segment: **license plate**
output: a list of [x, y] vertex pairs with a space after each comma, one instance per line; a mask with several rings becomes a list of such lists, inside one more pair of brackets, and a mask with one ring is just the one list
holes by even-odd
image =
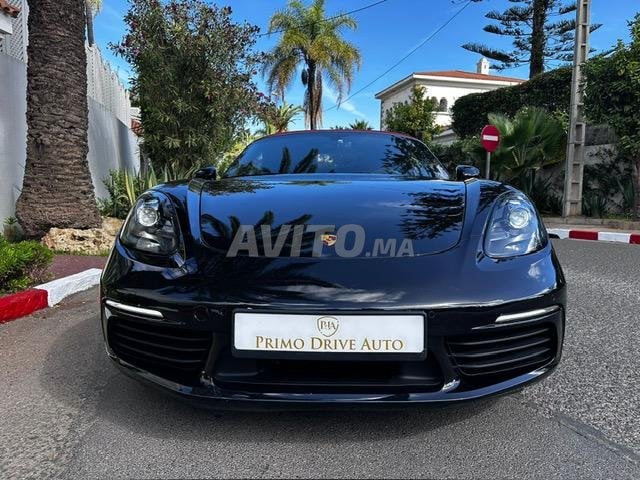
[[371, 314], [353, 315], [272, 314], [265, 313], [236, 312], [234, 316], [234, 348], [239, 351], [274, 352], [381, 354], [415, 354], [424, 352], [424, 333], [425, 323], [424, 316], [418, 314], [392, 315]]

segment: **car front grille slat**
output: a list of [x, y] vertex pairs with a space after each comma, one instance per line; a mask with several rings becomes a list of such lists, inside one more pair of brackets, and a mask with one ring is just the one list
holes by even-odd
[[133, 337], [129, 335], [126, 335], [116, 331], [114, 334], [118, 336], [121, 340], [127, 342], [131, 342], [142, 345], [167, 350], [178, 352], [187, 353], [198, 353], [200, 354], [206, 351], [208, 348], [206, 345], [202, 347], [198, 348], [192, 347], [194, 346], [187, 347], [172, 345], [168, 345], [157, 342], [153, 342]]
[[532, 371], [541, 366], [539, 358], [530, 361], [519, 363], [516, 370], [512, 365], [504, 366], [500, 368], [496, 368], [486, 369], [480, 372], [475, 373], [468, 370], [465, 373], [465, 378], [476, 380], [486, 378], [492, 378], [499, 375], [509, 374], [510, 377], [514, 377], [516, 373], [526, 373], [527, 370]]
[[118, 329], [123, 329], [138, 333], [147, 336], [151, 336], [156, 337], [183, 342], [189, 342], [206, 341], [206, 338], [202, 337], [203, 336], [192, 337], [186, 336], [194, 333], [186, 329], [183, 334], [179, 335], [171, 335], [164, 333], [160, 333], [153, 331], [149, 329], [141, 328], [137, 328], [132, 326], [128, 324], [123, 324], [119, 323], [117, 326]]
[[519, 362], [524, 362], [531, 359], [548, 353], [550, 349], [548, 348], [543, 348], [527, 352], [520, 352], [510, 357], [499, 356], [500, 360], [476, 362], [477, 363], [459, 363], [458, 366], [464, 369], [485, 369], [507, 365]]
[[170, 357], [151, 353], [142, 349], [129, 346], [130, 345], [120, 344], [120, 347], [154, 359], [164, 361], [168, 363], [183, 364], [195, 364], [199, 363], [199, 359], [193, 359], [195, 360]]
[[208, 332], [203, 332], [160, 323], [156, 321], [148, 321], [118, 317], [111, 317], [108, 322], [107, 329], [109, 345], [116, 355], [124, 361], [149, 372], [171, 380], [185, 384], [192, 384], [196, 382], [202, 370], [212, 344], [212, 334]]
[[533, 340], [522, 342], [488, 351], [486, 350], [477, 350], [456, 354], [457, 358], [461, 359], [470, 358], [468, 359], [479, 358], [484, 358], [523, 350], [548, 343], [548, 338], [537, 338]]
[[455, 341], [449, 342], [449, 345], [456, 346], [473, 346], [488, 345], [503, 342], [517, 340], [543, 334], [548, 330], [546, 329], [538, 329], [529, 332], [525, 332], [497, 337], [498, 338], [490, 338], [481, 340], [467, 341]]
[[447, 339], [449, 355], [453, 365], [458, 369], [463, 380], [467, 380], [474, 383], [493, 382], [522, 374], [548, 364], [553, 360], [556, 350], [556, 334], [552, 324], [538, 325], [529, 326], [506, 326], [497, 328], [489, 332], [471, 332], [463, 336], [452, 337]]

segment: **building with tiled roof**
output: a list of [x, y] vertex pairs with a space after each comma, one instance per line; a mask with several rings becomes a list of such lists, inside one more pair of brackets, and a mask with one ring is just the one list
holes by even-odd
[[13, 33], [13, 25], [15, 20], [18, 16], [21, 10], [19, 7], [11, 4], [6, 0], [0, 0], [0, 47], [5, 37]]
[[526, 80], [516, 78], [490, 74], [490, 66], [487, 58], [483, 58], [478, 62], [476, 72], [471, 72], [455, 70], [416, 72], [393, 84], [376, 94], [375, 98], [381, 101], [381, 128], [384, 128], [384, 119], [386, 111], [397, 103], [407, 101], [414, 86], [418, 85], [426, 89], [426, 95], [435, 99], [438, 105], [438, 111], [436, 115], [436, 124], [446, 128], [451, 124], [451, 108], [457, 99], [468, 94], [484, 92], [521, 83]]
[[27, 0], [0, 0], [0, 54], [7, 54], [19, 61], [26, 62], [26, 50], [27, 40], [26, 35], [28, 11]]
[[4, 0], [0, 0], [0, 11], [1, 11], [5, 14], [10, 16], [14, 18], [17, 17], [21, 10], [20, 8], [9, 3], [8, 1]]

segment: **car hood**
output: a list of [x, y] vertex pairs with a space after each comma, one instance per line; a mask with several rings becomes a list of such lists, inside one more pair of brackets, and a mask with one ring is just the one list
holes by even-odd
[[[239, 230], [254, 226], [260, 255], [265, 254], [261, 242], [261, 233], [275, 241], [283, 226], [291, 225], [291, 234], [295, 225], [304, 225], [305, 233], [300, 256], [312, 256], [313, 226], [335, 226], [328, 229], [328, 237], [314, 256], [327, 257], [342, 256], [331, 243], [338, 240], [330, 235], [353, 229], [340, 230], [346, 225], [360, 226], [365, 235], [363, 247], [356, 256], [400, 256], [409, 253], [416, 255], [437, 253], [450, 249], [458, 243], [462, 229], [465, 206], [465, 183], [439, 180], [425, 180], [383, 175], [284, 175], [257, 177], [231, 178], [203, 184], [200, 196], [200, 225], [202, 242], [211, 249], [224, 253], [228, 251]], [[342, 247], [355, 253], [356, 233], [347, 233]], [[284, 248], [273, 256], [291, 256], [289, 236]], [[237, 255], [251, 254], [248, 250], [241, 249]]]

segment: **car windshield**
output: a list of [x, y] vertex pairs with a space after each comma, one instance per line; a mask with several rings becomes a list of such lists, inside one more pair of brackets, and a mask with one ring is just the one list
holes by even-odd
[[383, 133], [368, 133], [348, 131], [318, 131], [307, 134], [287, 134], [271, 136], [258, 140], [248, 146], [229, 168], [225, 176], [230, 177], [281, 174], [326, 173], [352, 173], [389, 174], [425, 178], [448, 179], [448, 173], [428, 148], [422, 143], [414, 139], [399, 135]]

